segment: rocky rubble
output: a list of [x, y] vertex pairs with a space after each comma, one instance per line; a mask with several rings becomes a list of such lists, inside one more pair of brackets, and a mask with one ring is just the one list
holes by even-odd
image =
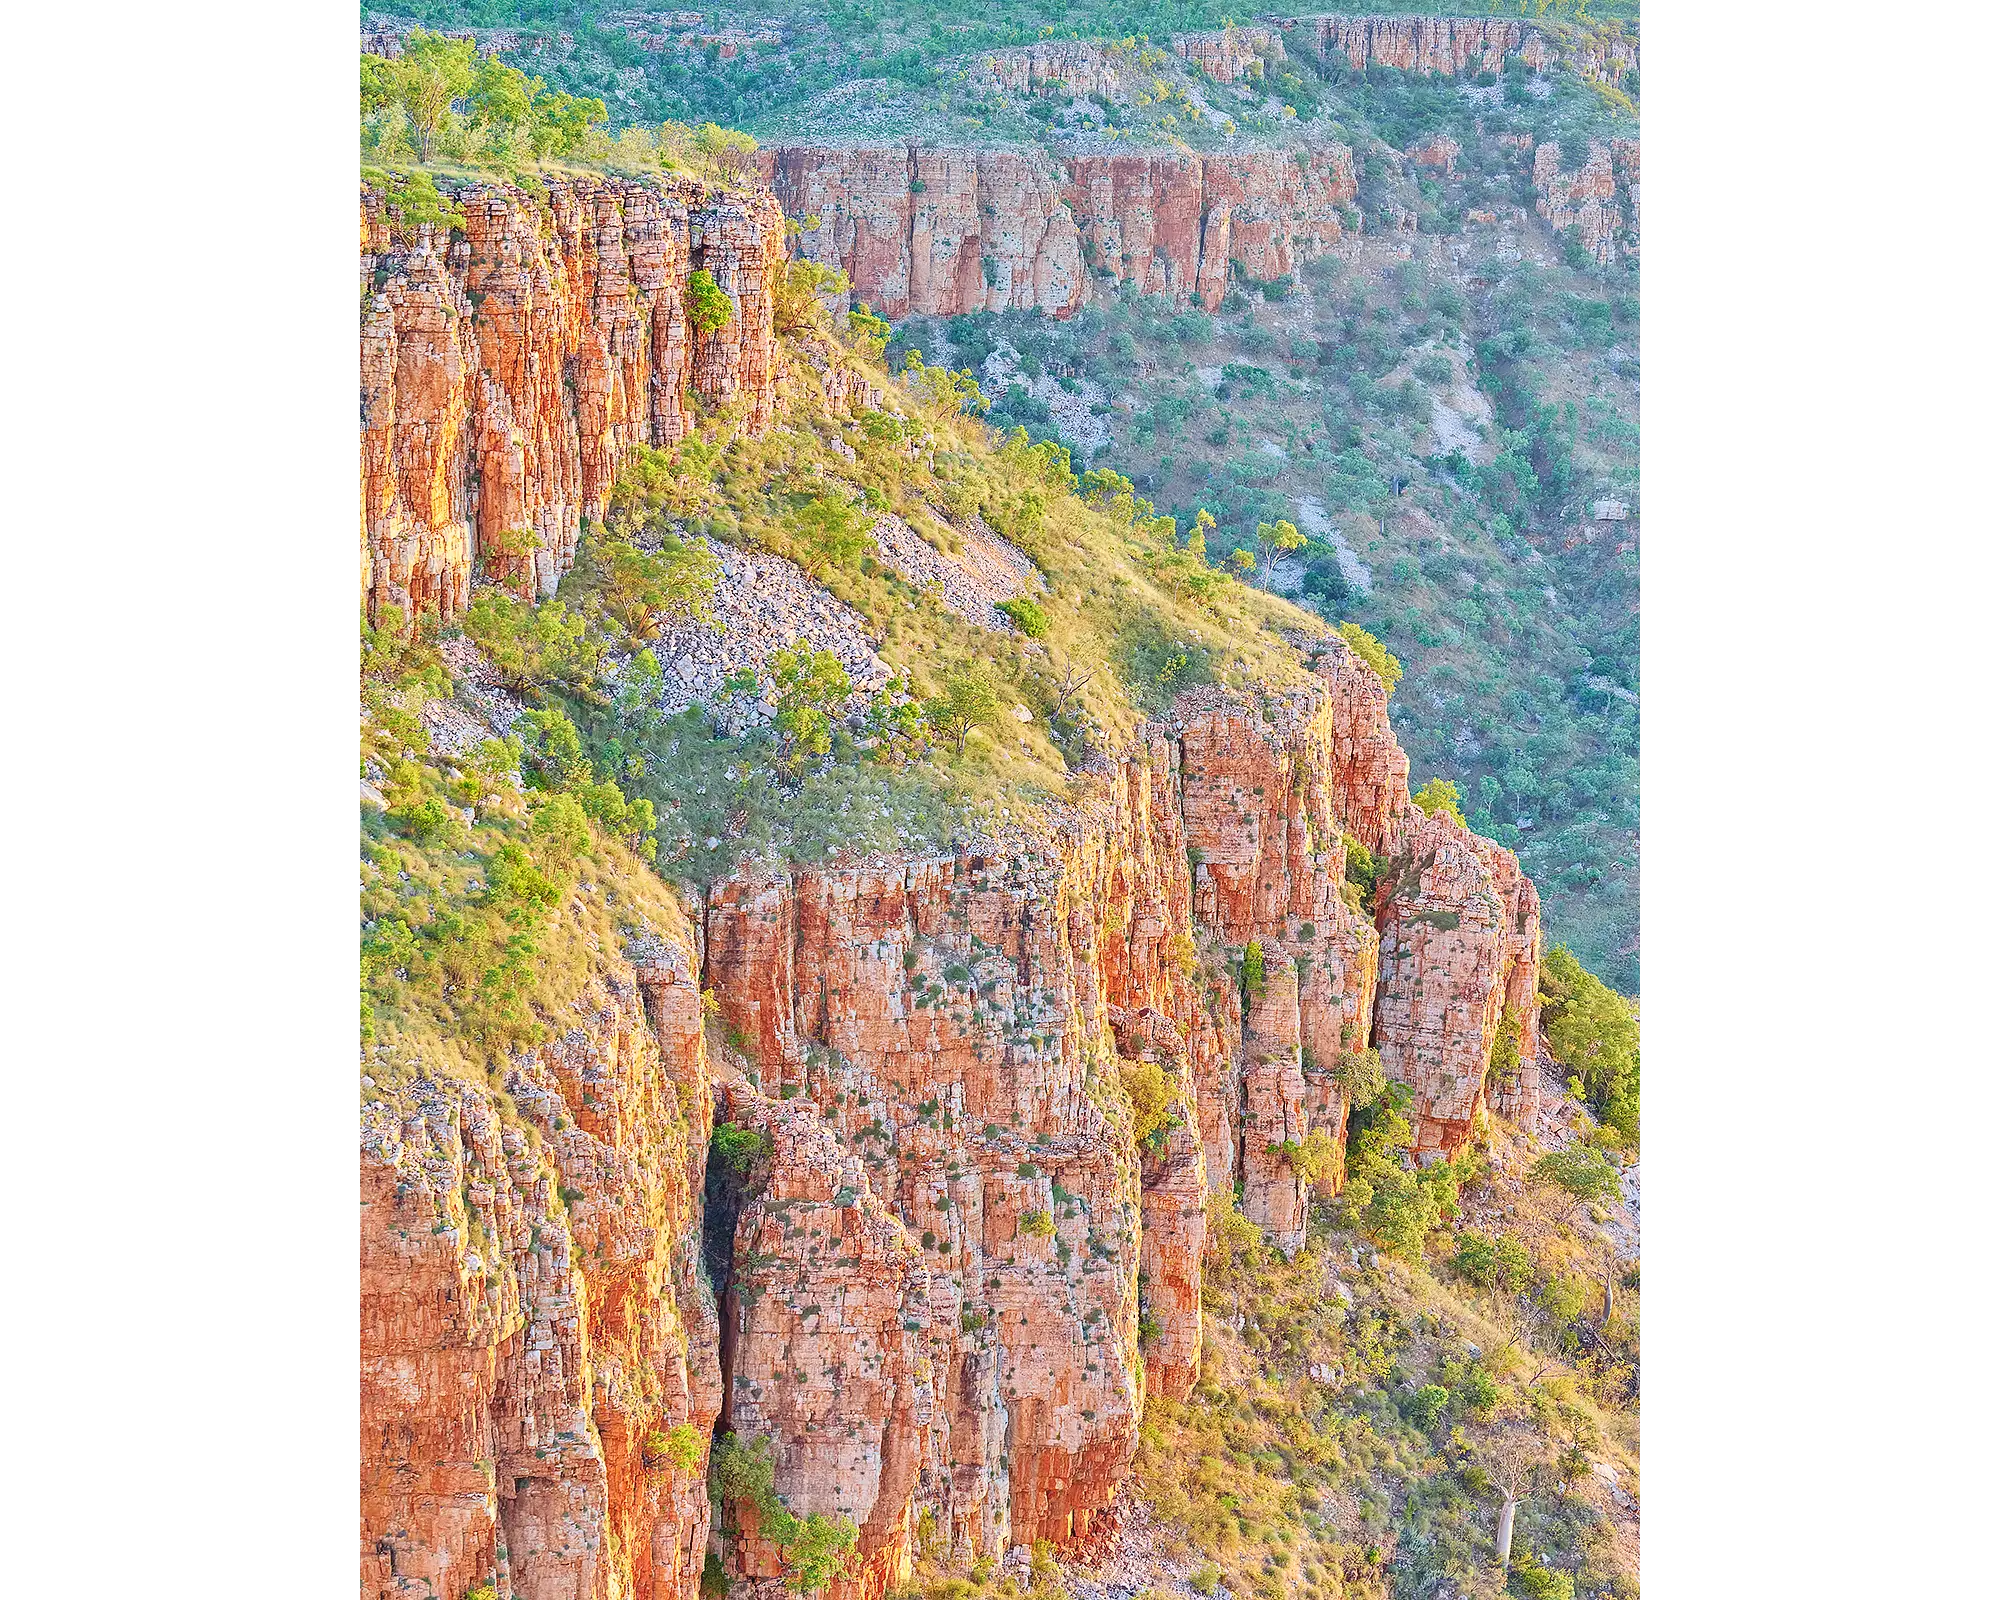
[[[769, 552], [744, 550], [701, 535], [691, 540], [713, 552], [719, 569], [711, 609], [716, 625], [687, 621], [666, 628], [650, 646], [665, 678], [660, 711], [672, 716], [699, 702], [710, 708], [733, 734], [768, 723], [776, 707], [776, 689], [767, 664], [779, 649], [803, 642], [837, 656], [854, 686], [845, 710], [859, 713], [892, 675], [878, 654], [866, 618], [810, 579], [794, 563]], [[759, 689], [755, 695], [725, 692], [724, 681], [745, 670], [757, 674]]]
[[1041, 579], [1028, 558], [975, 517], [972, 526], [964, 530], [939, 528], [936, 537], [960, 544], [957, 555], [947, 555], [894, 513], [885, 513], [872, 524], [877, 558], [921, 590], [935, 586], [944, 606], [975, 625], [998, 631], [1016, 631], [1013, 622], [995, 608], [1002, 601], [1021, 597], [1042, 588]]

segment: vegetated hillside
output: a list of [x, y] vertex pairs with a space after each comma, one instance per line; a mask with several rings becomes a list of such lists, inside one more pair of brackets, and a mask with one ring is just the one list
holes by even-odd
[[[1190, 116], [1189, 85], [1199, 105], [1206, 77], [1189, 80], [1169, 53], [1175, 35], [1219, 31], [1247, 19], [1227, 6], [1202, 0], [1185, 3], [985, 6], [962, 0], [919, 6], [888, 0], [807, 6], [784, 0], [752, 7], [681, 11], [588, 0], [414, 0], [362, 11], [364, 33], [410, 25], [474, 31], [512, 62], [544, 75], [553, 87], [602, 98], [620, 120], [713, 120], [760, 136], [863, 137], [918, 130], [936, 138], [1038, 138], [1091, 121], [1126, 134], [1199, 140], [1219, 136], [1225, 116], [1247, 135], [1313, 116], [1318, 90], [1303, 32], [1289, 34], [1292, 67], [1268, 74], [1269, 99], [1203, 121]], [[1063, 109], [996, 92], [977, 69], [981, 55], [1067, 39], [1125, 47], [1129, 67], [1143, 54], [1147, 74], [1122, 93], [1105, 84], [1102, 104]], [[1584, 22], [1567, 0], [1526, 13], [1522, 7], [1464, 7], [1465, 14], [1531, 29], [1556, 42], [1636, 35], [1639, 7], [1624, 0], [1590, 7]], [[1340, 8], [1351, 16], [1408, 15], [1418, 7], [1365, 4]], [[1636, 74], [1620, 76], [1624, 93], [1636, 95]]]
[[1536, 215], [1529, 161], [1521, 136], [1459, 127], [1424, 131], [1455, 133], [1453, 171], [1423, 167], [1382, 143], [1363, 144], [1361, 209], [1370, 217], [1413, 217], [1420, 232], [1370, 231], [1272, 285], [1238, 280], [1217, 316], [1124, 292], [1061, 322], [1029, 314], [907, 321], [897, 343], [980, 373], [999, 420], [1072, 442], [1093, 463], [1117, 469], [1187, 526], [1201, 508], [1217, 518], [1210, 558], [1257, 546], [1258, 526], [1290, 521], [1309, 543], [1258, 576], [1332, 617], [1355, 617], [1399, 654], [1408, 674], [1396, 704], [1397, 729], [1420, 775], [1456, 779], [1476, 826], [1518, 849], [1544, 889], [1554, 933], [1627, 993], [1638, 988], [1638, 298], [1635, 266], [1598, 267]]
[[[784, 12], [671, 24], [622, 10], [583, 14], [466, 6], [429, 20], [497, 30], [485, 43], [556, 84], [604, 96], [612, 126], [587, 142], [623, 172], [668, 159], [746, 168], [744, 152], [619, 124], [659, 115], [727, 115], [774, 138], [819, 141], [785, 158], [779, 188], [815, 258], [848, 266], [875, 307], [1035, 306], [1080, 314], [1061, 327], [1033, 318], [911, 320], [894, 350], [973, 369], [996, 403], [994, 416], [1121, 472], [1187, 529], [1201, 508], [1220, 522], [1215, 560], [1284, 519], [1312, 542], [1267, 579], [1330, 616], [1360, 618], [1402, 657], [1410, 674], [1396, 723], [1420, 774], [1455, 779], [1477, 826], [1518, 849], [1546, 892], [1553, 932], [1625, 993], [1638, 991], [1638, 73], [1607, 67], [1594, 83], [1562, 61], [1448, 75], [1352, 64], [1298, 27], [1224, 33], [1234, 55], [1169, 43], [1217, 20], [1194, 9], [1126, 20], [975, 18], [881, 7], [817, 20]], [[1195, 214], [1173, 235], [1163, 195], [1137, 192], [1108, 164], [1149, 150], [1223, 165], [1189, 181], [1195, 208], [1235, 207], [1235, 229], [1218, 247]], [[1037, 63], [995, 76], [983, 51], [1017, 46], [1046, 19], [1087, 46], [1044, 40]], [[1290, 197], [1257, 162], [1275, 148], [1328, 166]], [[1532, 24], [1560, 44], [1612, 35], [1548, 13]], [[1000, 149], [1046, 145], [1021, 169], [984, 170]], [[884, 139], [876, 165], [819, 146]], [[1131, 279], [1180, 291], [1173, 299], [1132, 299]], [[880, 44], [890, 65], [867, 75], [857, 64]], [[393, 127], [369, 159], [397, 160]]]
[[[404, 539], [469, 558], [469, 604], [413, 585], [414, 615], [368, 585], [362, 771], [363, 1582], [382, 1596], [823, 1591], [860, 1600], [914, 1581], [950, 1592], [1079, 1589], [1096, 1554], [1239, 1592], [1483, 1592], [1500, 1583], [1493, 1535], [1509, 1488], [1522, 1496], [1511, 1581], [1541, 1593], [1630, 1591], [1629, 1493], [1634, 1322], [1591, 1298], [1634, 1259], [1605, 1150], [1636, 1139], [1636, 1044], [1616, 1000], [1541, 950], [1534, 887], [1431, 786], [1413, 802], [1386, 715], [1396, 666], [1364, 631], [1329, 626], [1215, 567], [1117, 474], [1077, 474], [1060, 447], [989, 432], [966, 381], [937, 366], [887, 375], [880, 322], [823, 308], [824, 273], [756, 248], [755, 206], [682, 184], [548, 173], [520, 186], [400, 176], [364, 196], [365, 334], [393, 342], [364, 410], [364, 481], [384, 461]], [[579, 424], [651, 374], [693, 372], [679, 405], [624, 411], [598, 477]], [[1545, 1145], [1572, 1151], [1553, 1172], [1612, 1232], [1545, 1219], [1519, 1171]], [[769, 417], [701, 355], [733, 327], [737, 367], [772, 373]], [[582, 524], [575, 546], [505, 514], [559, 489]], [[1595, 1132], [1541, 1065], [1549, 1052], [1613, 1125]], [[1218, 1489], [1176, 1488], [1163, 1464], [1186, 1455]], [[1446, 1261], [1484, 1289], [1440, 1300]]]

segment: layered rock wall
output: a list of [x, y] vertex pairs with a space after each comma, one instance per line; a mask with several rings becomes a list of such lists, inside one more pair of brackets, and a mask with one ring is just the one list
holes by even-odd
[[1469, 17], [1319, 15], [1275, 20], [1273, 26], [1297, 48], [1357, 71], [1379, 67], [1425, 75], [1454, 75], [1470, 71], [1501, 72], [1510, 58], [1519, 57], [1536, 73], [1561, 64], [1589, 80], [1616, 84], [1639, 68], [1639, 40], [1617, 22], [1597, 29], [1541, 26], [1512, 19]]
[[[657, 964], [640, 970], [611, 958], [575, 1007], [576, 1023], [562, 1039], [515, 1059], [504, 1080], [506, 1100], [459, 1080], [428, 1075], [366, 1098], [361, 1123], [361, 1592], [386, 1600], [452, 1595], [489, 1583], [502, 1595], [696, 1600], [708, 1533], [707, 1446], [721, 1400], [717, 1311], [700, 1269], [702, 1188], [711, 1121], [692, 930], [678, 927]], [[698, 1454], [684, 1469], [654, 1447], [677, 1426], [691, 1430]]]
[[1226, 290], [1231, 264], [1259, 280], [1287, 275], [1342, 237], [1341, 213], [1359, 193], [1350, 152], [1342, 145], [1307, 151], [1248, 151], [1219, 156], [1175, 154], [1053, 156], [1037, 150], [782, 146], [759, 158], [787, 216], [820, 220], [799, 239], [804, 256], [847, 271], [855, 297], [888, 318], [1030, 308], [1067, 318], [1090, 300], [1096, 282], [1136, 282], [1144, 291], [1198, 299], [1212, 311]]
[[1173, 35], [1171, 42], [1173, 52], [1217, 82], [1231, 83], [1262, 76], [1266, 62], [1284, 59], [1282, 36], [1273, 28], [1263, 26]]
[[[465, 608], [476, 571], [527, 595], [549, 594], [572, 562], [582, 525], [600, 514], [621, 462], [634, 444], [668, 445], [688, 431], [688, 396], [739, 409], [753, 432], [767, 426], [777, 397], [772, 301], [783, 252], [782, 218], [768, 193], [716, 191], [692, 184], [570, 177], [549, 179], [544, 196], [485, 184], [456, 190], [464, 226], [400, 225], [384, 191], [364, 186], [361, 197], [361, 597], [376, 618], [385, 606], [449, 618]], [[705, 268], [731, 302], [730, 320], [714, 332], [692, 328], [685, 308], [689, 275]]]
[[[1412, 1093], [1419, 1155], [1462, 1146], [1490, 1092], [1518, 1111], [1531, 1070], [1488, 1085], [1494, 1062], [1534, 1055], [1538, 903], [1512, 854], [1412, 804], [1379, 679], [1339, 641], [1326, 642], [1311, 683], [1250, 698], [1207, 689], [1189, 695], [1047, 832], [998, 847], [877, 865], [742, 870], [712, 886], [698, 926], [673, 921], [641, 967], [604, 957], [561, 1040], [513, 1059], [501, 1101], [481, 1087], [426, 1077], [370, 1099], [363, 1116], [363, 1592], [402, 1600], [492, 1583], [503, 1600], [693, 1599], [707, 1547], [758, 1600], [783, 1593], [788, 1556], [750, 1501], [729, 1505], [730, 1538], [711, 1542], [702, 1466], [713, 1429], [769, 1452], [778, 1494], [793, 1515], [847, 1519], [858, 1540], [830, 1600], [878, 1600], [901, 1582], [920, 1543], [965, 1559], [1086, 1538], [1127, 1471], [1148, 1394], [1186, 1395], [1201, 1370], [1201, 1263], [1215, 1209], [1236, 1203], [1285, 1250], [1304, 1239], [1308, 1202], [1299, 1153], [1344, 1139], [1343, 1057], [1373, 1045]], [[763, 1140], [737, 1190], [719, 1189], [705, 1162], [718, 1113]], [[1373, 904], [1346, 880], [1350, 837], [1379, 858]], [[662, 1448], [683, 1425], [700, 1444], [690, 1467]], [[1142, 1133], [1131, 1084], [1166, 1104]]]
[[976, 58], [967, 77], [974, 90], [1028, 92], [1057, 88], [1076, 96], [1111, 95], [1120, 88], [1120, 56], [1115, 48], [1080, 40], [1044, 40], [1028, 46], [994, 51]]

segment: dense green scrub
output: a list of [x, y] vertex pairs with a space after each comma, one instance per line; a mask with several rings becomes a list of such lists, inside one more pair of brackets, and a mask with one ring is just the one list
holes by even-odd
[[[711, 120], [762, 135], [778, 130], [790, 113], [841, 86], [873, 83], [885, 97], [932, 94], [951, 88], [951, 72], [940, 65], [977, 52], [1058, 37], [1166, 43], [1171, 34], [1248, 22], [1247, 13], [1214, 0], [1115, 2], [1111, 0], [1029, 0], [996, 6], [972, 0], [946, 0], [920, 6], [901, 0], [835, 0], [825, 6], [778, 0], [737, 13], [710, 12], [697, 34], [734, 26], [753, 40], [726, 60], [719, 48], [647, 50], [609, 20], [629, 6], [544, 0], [408, 0], [393, 12], [439, 28], [516, 28], [553, 37], [542, 50], [516, 52], [509, 58], [562, 91], [601, 98], [621, 121]], [[1270, 86], [1301, 117], [1311, 117], [1322, 90], [1313, 63], [1297, 63]], [[1588, 8], [1593, 22], [1638, 18], [1637, 4], [1612, 0]], [[1541, 7], [1544, 22], [1562, 26], [1575, 16], [1572, 0]], [[1458, 13], [1520, 16], [1520, 7], [1466, 4]], [[1408, 13], [1408, 5], [1364, 4], [1342, 8], [1348, 13]], [[782, 40], [756, 40], [768, 19], [782, 23]], [[994, 109], [967, 108], [976, 122]], [[864, 113], [873, 102], [864, 97], [854, 108]]]

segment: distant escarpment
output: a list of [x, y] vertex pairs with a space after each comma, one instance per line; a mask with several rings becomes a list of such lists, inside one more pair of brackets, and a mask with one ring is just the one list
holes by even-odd
[[[1535, 1113], [1539, 901], [1511, 853], [1412, 803], [1379, 678], [1338, 640], [1321, 640], [1310, 680], [1258, 696], [1192, 690], [1032, 839], [868, 865], [745, 866], [597, 959], [553, 1041], [466, 1080], [422, 1071], [363, 1086], [362, 1592], [386, 1600], [490, 1586], [503, 1598], [697, 1597], [706, 1551], [752, 1596], [778, 1596], [800, 1535], [757, 1496], [724, 1497], [729, 1537], [714, 1538], [706, 1482], [712, 1440], [765, 1451], [784, 1513], [855, 1529], [832, 1600], [879, 1600], [905, 1576], [917, 1545], [965, 1559], [1086, 1538], [1130, 1468], [1148, 1395], [1186, 1396], [1201, 1374], [1201, 1264], [1213, 1217], [1234, 1204], [1287, 1252], [1305, 1238], [1308, 1185], [1339, 1189], [1352, 1058], [1371, 1048], [1408, 1088], [1418, 1156], [1461, 1149], [1488, 1103], [1522, 1120]], [[1370, 893], [1352, 881], [1350, 840], [1376, 863]]]
[[[462, 218], [408, 223], [383, 188], [363, 183], [360, 208], [361, 598], [373, 616], [387, 606], [451, 617], [467, 606], [475, 571], [524, 595], [549, 594], [572, 562], [581, 523], [600, 514], [620, 464], [633, 444], [667, 445], [688, 431], [688, 397], [741, 408], [750, 430], [767, 426], [775, 401], [774, 286], [784, 252], [782, 220], [769, 192], [713, 189], [687, 182], [556, 176], [532, 190], [486, 184], [443, 187]], [[691, 315], [690, 282], [703, 272], [727, 305], [727, 317]]]
[[762, 154], [764, 170], [787, 216], [819, 222], [800, 236], [800, 250], [812, 260], [846, 269], [857, 298], [887, 317], [1035, 308], [1065, 318], [1089, 303], [1094, 286], [1135, 282], [1144, 292], [1197, 300], [1212, 311], [1225, 293], [1232, 265], [1254, 279], [1280, 278], [1342, 237], [1342, 214], [1359, 192], [1350, 151], [1339, 144], [1308, 151], [1261, 150], [1211, 156], [1163, 152], [1122, 155], [1053, 155], [1041, 150], [782, 145]]
[[1537, 73], [1562, 65], [1587, 80], [1615, 84], [1640, 69], [1637, 26], [1614, 22], [1591, 28], [1489, 17], [1317, 15], [1270, 19], [1270, 24], [1295, 52], [1308, 52], [1322, 60], [1339, 60], [1356, 72], [1374, 66], [1426, 75], [1453, 75], [1470, 71], [1500, 72], [1516, 56]]

